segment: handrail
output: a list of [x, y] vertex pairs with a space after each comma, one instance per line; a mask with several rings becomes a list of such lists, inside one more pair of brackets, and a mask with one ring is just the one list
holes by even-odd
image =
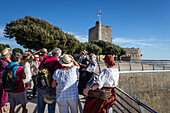
[[116, 99], [114, 100], [119, 103], [124, 109], [125, 107], [125, 109], [128, 113], [132, 113], [130, 110], [119, 101]]
[[120, 70], [118, 71], [128, 71], [139, 70], [143, 70], [141, 71], [146, 70], [169, 70], [170, 68], [170, 60], [161, 60], [157, 61], [153, 60], [144, 60], [140, 61], [120, 61], [122, 62], [118, 61], [115, 61], [116, 64], [118, 69]]
[[[115, 87], [115, 89], [116, 89], [120, 92], [124, 94], [124, 95], [132, 100], [139, 105], [144, 108], [148, 111], [152, 113], [158, 113], [146, 105], [135, 98], [127, 93], [127, 92], [124, 91], [118, 87]], [[142, 113], [142, 111], [137, 108], [133, 105], [120, 95], [121, 94], [116, 93], [117, 96], [119, 97], [125, 102], [132, 108], [138, 112], [138, 113]], [[119, 103], [127, 112], [131, 113], [131, 111], [124, 105], [119, 101], [116, 99], [114, 100]], [[96, 72], [92, 72], [96, 75], [95, 77], [97, 78], [99, 74], [95, 73]], [[120, 110], [120, 108], [115, 104], [115, 105], [120, 111], [124, 111], [122, 110]]]
[[139, 113], [141, 112], [141, 111], [129, 102], [123, 97], [117, 93], [115, 94], [118, 96], [130, 106], [134, 109]]
[[139, 105], [143, 107], [148, 111], [152, 113], [158, 113], [146, 105], [135, 98], [127, 93], [121, 89], [117, 87], [115, 87], [115, 88], [128, 97]]
[[117, 105], [117, 104], [113, 104], [123, 113], [125, 112]]

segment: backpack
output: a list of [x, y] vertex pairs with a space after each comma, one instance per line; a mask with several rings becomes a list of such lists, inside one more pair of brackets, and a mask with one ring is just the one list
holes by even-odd
[[46, 58], [44, 58], [43, 61], [43, 67], [39, 69], [36, 79], [38, 87], [42, 89], [46, 89], [51, 87], [52, 80], [52, 76], [51, 73], [53, 69], [58, 62], [59, 61], [55, 61], [51, 67], [49, 68], [47, 68], [45, 62], [46, 64]]
[[14, 77], [14, 73], [12, 71], [15, 66], [19, 66], [17, 65], [13, 65], [9, 70], [6, 66], [5, 71], [2, 76], [2, 85], [5, 92], [12, 92], [16, 90], [17, 90], [20, 82], [20, 79], [18, 83], [16, 83]]
[[94, 80], [94, 76], [93, 72], [83, 71], [82, 71], [79, 76], [78, 90], [79, 94], [83, 95], [83, 90], [85, 89], [89, 86], [93, 84]]

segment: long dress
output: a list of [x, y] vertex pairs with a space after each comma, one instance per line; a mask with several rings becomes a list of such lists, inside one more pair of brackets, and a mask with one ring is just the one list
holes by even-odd
[[101, 98], [89, 97], [87, 95], [86, 100], [83, 113], [108, 113], [109, 108], [113, 105], [115, 100], [116, 94], [115, 89], [114, 89], [117, 85], [118, 84], [119, 74], [118, 69], [114, 68], [115, 69], [109, 68], [105, 68], [99, 75], [97, 81], [96, 79], [96, 83], [100, 84], [99, 85], [99, 89], [103, 88], [103, 87], [108, 89], [111, 90], [112, 96], [110, 99], [106, 100], [100, 99]]
[[87, 95], [86, 100], [83, 113], [108, 113], [109, 109], [114, 103], [116, 95], [115, 89], [113, 88], [112, 88], [106, 87], [111, 90], [112, 95], [111, 99], [105, 100], [98, 98], [92, 97], [88, 97]]
[[[8, 101], [8, 93], [3, 90], [3, 87], [1, 82], [0, 84], [0, 107], [3, 107]], [[5, 68], [8, 64], [9, 63], [1, 59], [0, 60], [0, 79], [2, 76], [2, 74]]]

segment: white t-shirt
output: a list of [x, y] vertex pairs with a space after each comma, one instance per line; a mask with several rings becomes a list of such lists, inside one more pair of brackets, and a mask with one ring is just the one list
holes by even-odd
[[117, 68], [111, 69], [113, 68], [105, 68], [104, 71], [103, 69], [101, 73], [100, 73], [98, 78], [96, 82], [97, 83], [99, 84], [99, 89], [101, 89], [103, 87], [116, 87], [118, 84], [119, 76], [119, 72]]
[[26, 77], [27, 78], [23, 79], [23, 82], [26, 83], [30, 81], [31, 79], [32, 74], [31, 73], [30, 65], [27, 61], [24, 66], [23, 64], [23, 67]]

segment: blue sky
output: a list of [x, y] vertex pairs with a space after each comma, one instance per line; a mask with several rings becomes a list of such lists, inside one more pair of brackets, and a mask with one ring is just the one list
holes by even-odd
[[143, 59], [151, 59], [155, 60], [159, 59], [170, 60], [170, 7], [170, 0], [47, 0], [1, 0], [0, 3], [0, 43], [10, 44], [12, 48], [19, 47], [13, 39], [11, 40], [4, 38], [3, 34], [3, 30], [6, 24], [12, 20], [16, 20], [18, 18], [22, 18], [28, 15], [37, 17], [45, 20], [52, 24], [62, 28], [63, 31], [66, 31], [72, 34], [78, 39], [83, 42], [88, 42], [88, 29], [94, 26], [96, 21], [98, 20], [97, 12], [101, 9], [102, 11], [102, 21], [101, 21], [103, 25], [112, 26], [112, 35], [113, 43], [122, 47], [130, 47], [140, 48], [143, 55]]

